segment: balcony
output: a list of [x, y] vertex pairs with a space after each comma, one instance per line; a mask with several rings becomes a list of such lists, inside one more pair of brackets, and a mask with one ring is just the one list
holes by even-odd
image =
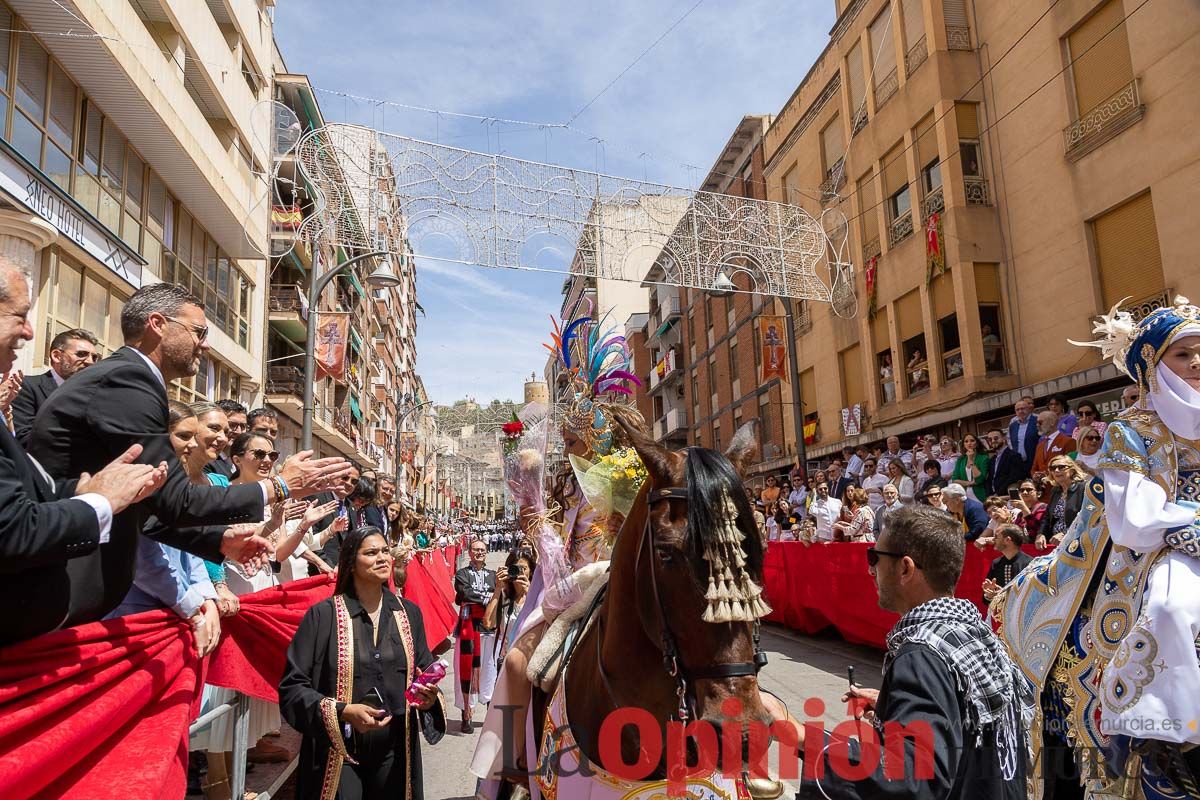
[[678, 340], [678, 333], [670, 333], [676, 330], [678, 322], [681, 316], [681, 304], [678, 294], [672, 294], [663, 298], [661, 303], [652, 312], [649, 316], [649, 326], [653, 327], [649, 332], [647, 338], [647, 344], [675, 344]]
[[1174, 293], [1172, 289], [1165, 289], [1163, 291], [1129, 304], [1125, 304], [1124, 308], [1129, 311], [1135, 320], [1139, 321], [1154, 311], [1168, 306]]
[[898, 90], [898, 75], [897, 70], [893, 68], [885, 77], [876, 84], [875, 91], [875, 105], [877, 111], [889, 100], [895, 95]]
[[291, 206], [272, 206], [270, 217], [271, 222], [270, 229], [271, 238], [295, 238], [303, 220], [303, 213], [298, 205]]
[[687, 428], [687, 413], [682, 409], [670, 409], [666, 414], [655, 422], [655, 435], [657, 439], [662, 440], [675, 434], [682, 433], [686, 434]]
[[801, 335], [810, 331], [812, 327], [812, 319], [810, 306], [807, 301], [800, 301], [795, 308], [794, 317], [794, 325], [796, 334]]
[[880, 243], [878, 238], [874, 238], [863, 244], [863, 258], [864, 262], [872, 258], [879, 257], [881, 254], [881, 250]]
[[662, 359], [651, 370], [649, 376], [648, 391], [653, 392], [660, 386], [665, 384], [678, 377], [682, 371], [677, 365], [675, 351], [671, 349], [666, 351]]
[[918, 67], [922, 65], [927, 59], [928, 54], [927, 51], [926, 36], [923, 36], [915, 43], [911, 46], [905, 56], [905, 66], [906, 76], [911, 77]]
[[987, 180], [981, 177], [964, 176], [964, 192], [967, 205], [984, 206], [990, 206], [991, 204]]
[[1145, 107], [1141, 102], [1136, 79], [1064, 129], [1065, 153], [1068, 160], [1075, 161], [1094, 150], [1140, 120], [1144, 116]]
[[922, 202], [922, 219], [928, 219], [932, 214], [943, 212], [945, 207], [943, 187], [939, 186], [926, 194]]
[[869, 118], [865, 103], [864, 102], [853, 117], [851, 137], [852, 137], [862, 130], [868, 122]]
[[913, 235], [914, 229], [912, 215], [911, 213], [905, 213], [890, 222], [888, 230], [888, 239], [890, 248], [894, 247]]
[[839, 190], [845, 183], [844, 157], [838, 159], [827, 171], [826, 176], [820, 185], [821, 203], [826, 204], [837, 199]]
[[299, 368], [287, 366], [269, 366], [268, 369], [265, 393], [269, 395], [287, 395], [297, 398], [303, 398], [303, 371]]
[[961, 50], [968, 51], [972, 50], [970, 42], [970, 35], [969, 28], [965, 25], [958, 25], [946, 24], [947, 46], [948, 50]]

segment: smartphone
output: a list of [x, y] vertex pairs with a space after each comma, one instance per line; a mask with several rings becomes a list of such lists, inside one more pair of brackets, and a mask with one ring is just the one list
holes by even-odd
[[1010, 488], [1008, 491], [1008, 495], [1011, 500], [1018, 500], [1020, 495], [1019, 489], [1015, 488]]
[[387, 711], [387, 704], [377, 687], [372, 687], [362, 699], [362, 703], [377, 710]]

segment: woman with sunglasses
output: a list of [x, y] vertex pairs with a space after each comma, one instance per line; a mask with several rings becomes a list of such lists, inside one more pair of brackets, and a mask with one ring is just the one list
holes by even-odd
[[1097, 406], [1091, 400], [1084, 400], [1077, 404], [1076, 409], [1079, 423], [1075, 430], [1074, 435], [1077, 440], [1082, 438], [1083, 434], [1090, 430], [1095, 430], [1103, 436], [1107, 428], [1107, 423], [1102, 420]]
[[1100, 455], [1100, 451], [1104, 438], [1101, 432], [1090, 426], [1081, 424], [1077, 430], [1079, 443], [1078, 450], [1075, 460], [1078, 465], [1090, 475], [1097, 475], [1096, 470]]
[[1084, 485], [1086, 474], [1069, 456], [1059, 455], [1051, 459], [1048, 466], [1049, 476], [1053, 486], [1047, 504], [1047, 508], [1034, 543], [1040, 548], [1057, 545], [1062, 540], [1082, 506]]
[[777, 478], [772, 475], [766, 476], [765, 486], [761, 492], [760, 497], [767, 509], [772, 509], [780, 496], [781, 490], [778, 484]]
[[1011, 505], [1018, 513], [1016, 524], [1023, 526], [1026, 531], [1028, 541], [1033, 541], [1038, 534], [1047, 508], [1047, 504], [1039, 500], [1039, 492], [1036, 484], [1030, 477], [1020, 481], [1017, 492], [1017, 497], [1011, 500]]

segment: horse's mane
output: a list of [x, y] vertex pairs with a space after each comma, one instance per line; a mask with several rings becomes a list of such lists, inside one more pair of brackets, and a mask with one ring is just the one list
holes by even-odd
[[686, 483], [688, 495], [688, 527], [690, 542], [696, 557], [701, 557], [707, 545], [716, 542], [717, 534], [726, 520], [725, 496], [730, 497], [737, 511], [735, 524], [743, 536], [741, 545], [746, 555], [746, 568], [756, 581], [761, 580], [764, 551], [742, 479], [728, 458], [714, 450], [692, 446], [687, 452], [686, 467]]

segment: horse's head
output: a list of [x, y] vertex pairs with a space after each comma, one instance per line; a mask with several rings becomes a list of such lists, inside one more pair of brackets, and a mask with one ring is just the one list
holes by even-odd
[[[632, 569], [632, 585], [638, 617], [646, 637], [660, 647], [668, 673], [684, 693], [683, 708], [687, 716], [719, 724], [729, 719], [768, 721], [758, 693], [756, 672], [758, 618], [767, 610], [760, 597], [764, 549], [743, 483], [743, 469], [752, 459], [757, 447], [753, 421], [740, 428], [725, 454], [696, 446], [677, 453], [663, 447], [639, 431], [627, 427], [618, 420], [646, 467], [650, 478], [646, 505], [632, 511], [613, 554], [613, 573]], [[732, 716], [724, 702], [731, 699], [740, 700]]]

